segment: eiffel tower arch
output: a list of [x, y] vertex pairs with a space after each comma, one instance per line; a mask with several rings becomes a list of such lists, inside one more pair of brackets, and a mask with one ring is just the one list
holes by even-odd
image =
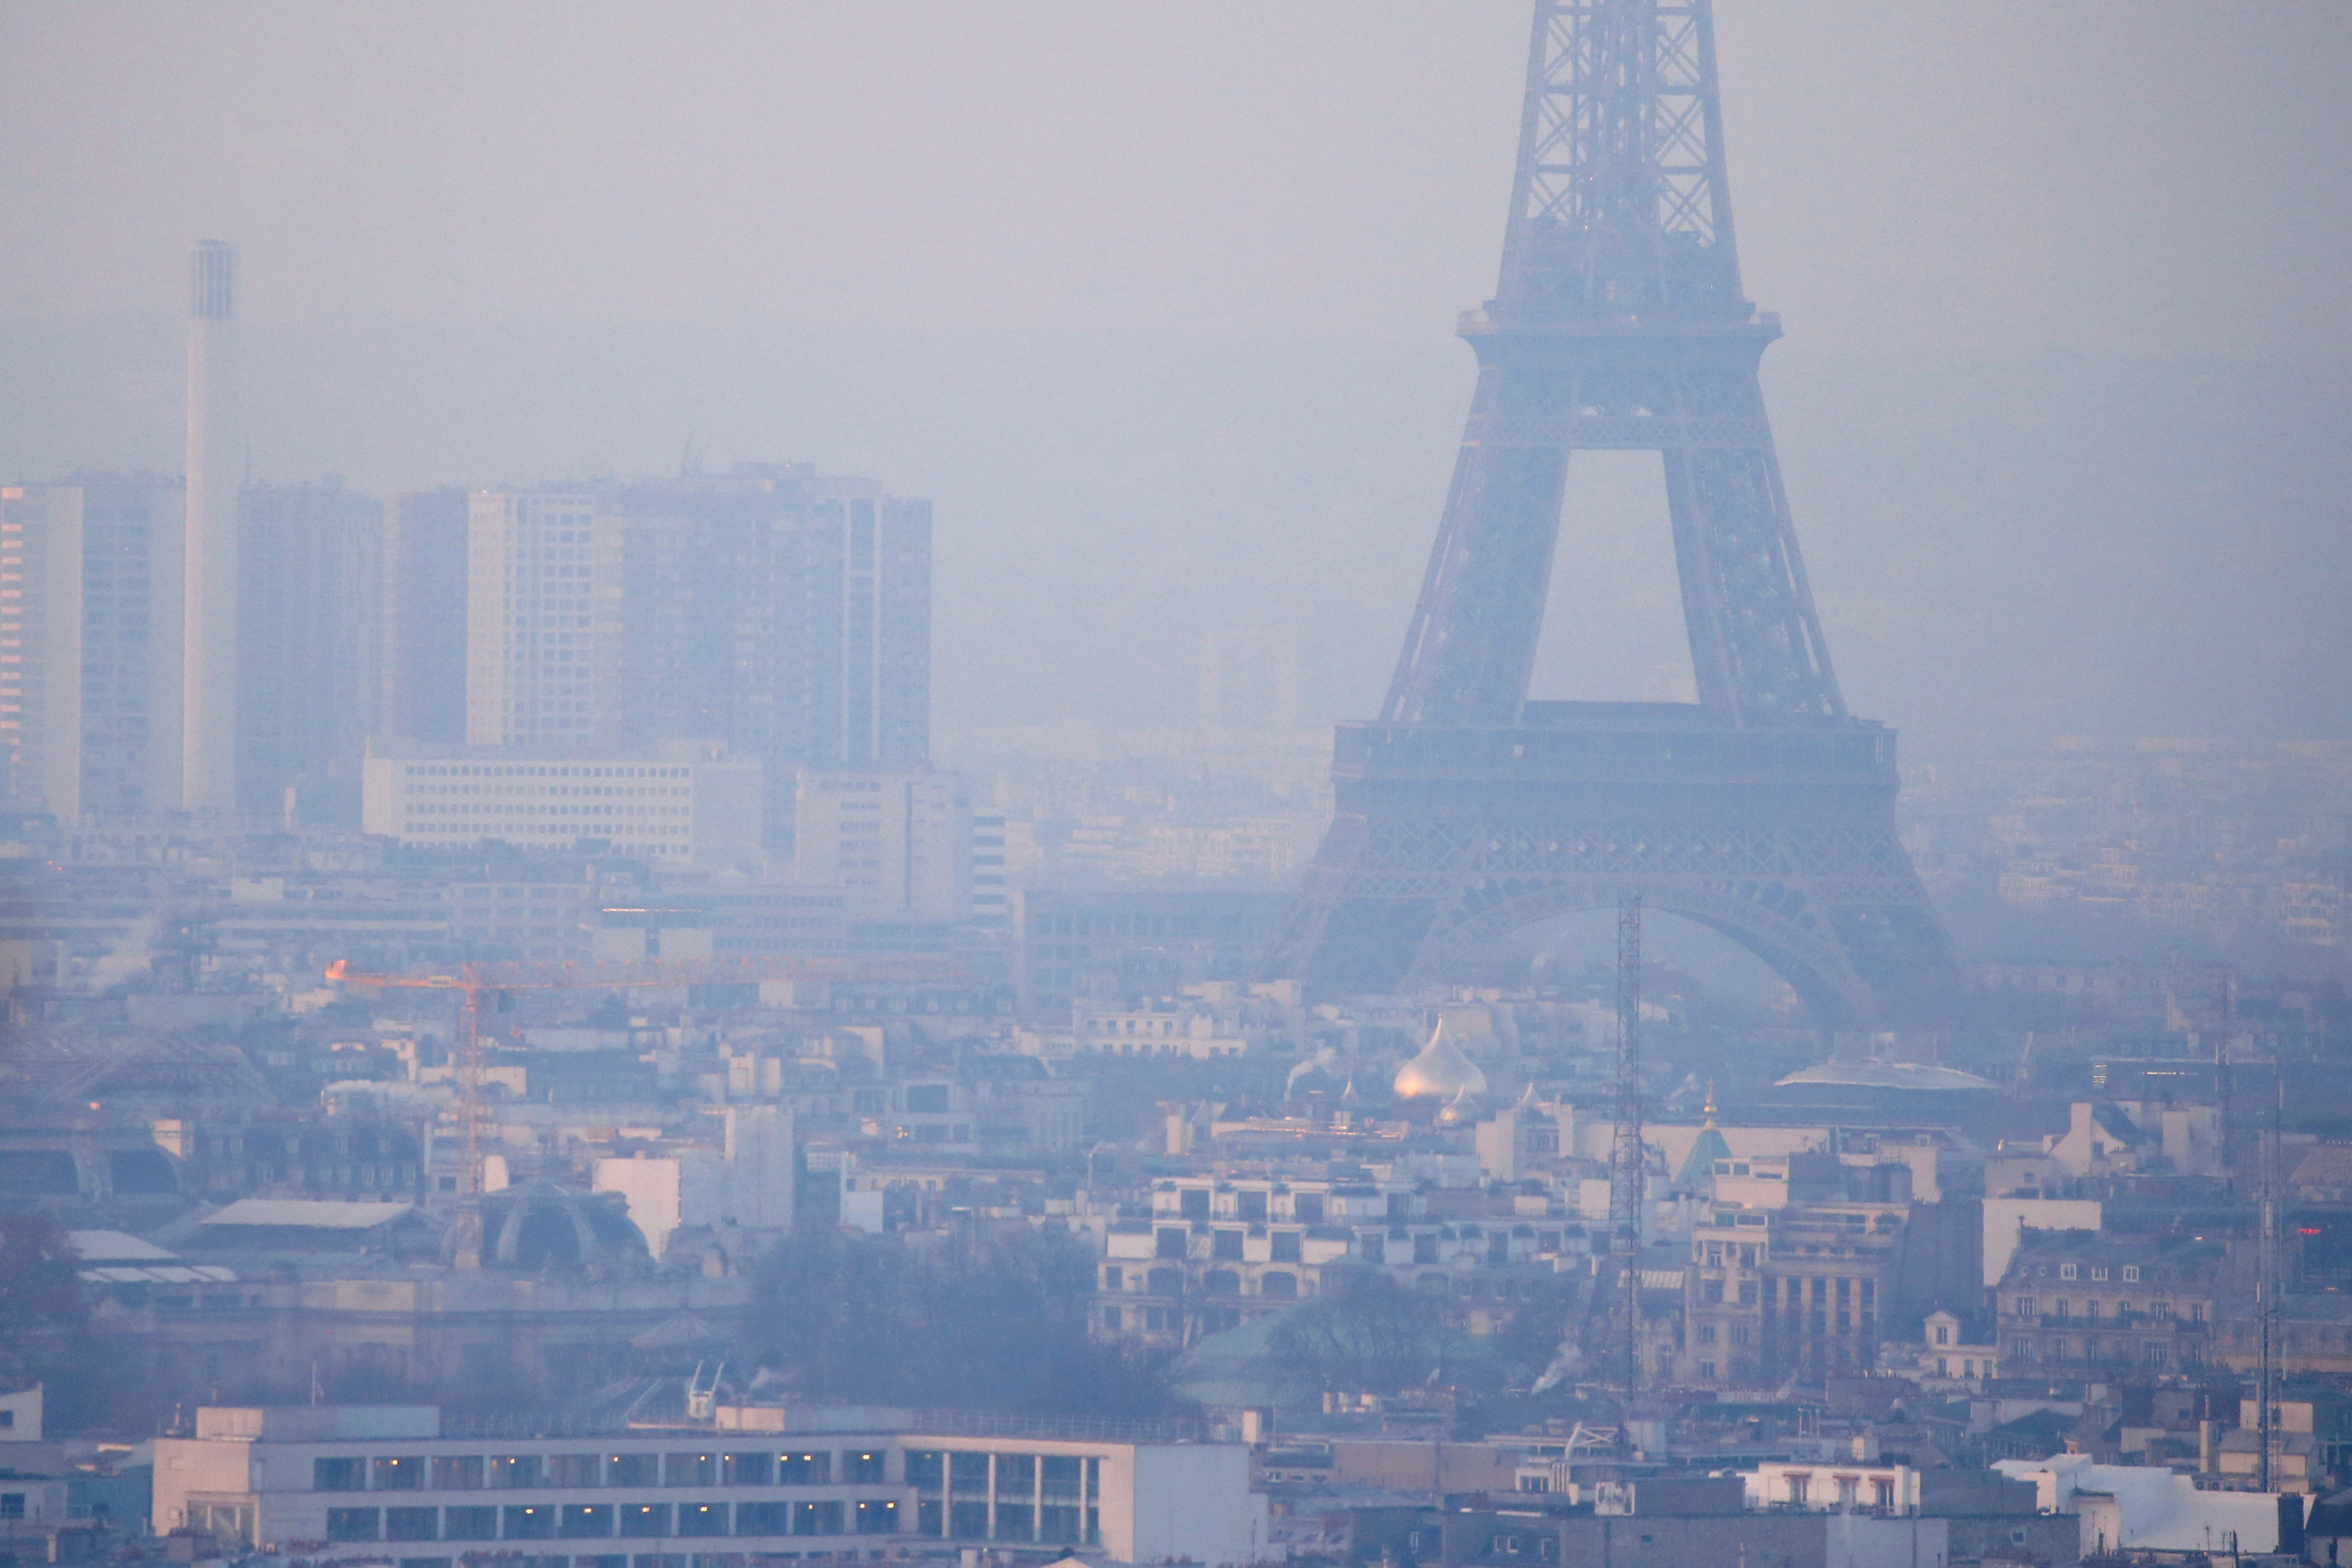
[[[1392, 990], [1434, 980], [1509, 931], [1639, 891], [1649, 907], [1685, 915], [1742, 943], [1787, 980], [1826, 1028], [1939, 1022], [1958, 991], [1949, 948], [1895, 827], [1895, 733], [1845, 711], [1802, 566], [1760, 389], [1759, 358], [1780, 327], [1742, 295], [1725, 170], [1710, 0], [1538, 0], [1511, 206], [1496, 295], [1458, 328], [1480, 363], [1472, 408], [1432, 555], [1380, 720], [1339, 726], [1333, 763], [1337, 814], [1269, 972], [1299, 979], [1312, 994]], [[1641, 450], [1660, 455], [1697, 699], [1694, 703], [1541, 702], [1528, 699], [1573, 452]]]

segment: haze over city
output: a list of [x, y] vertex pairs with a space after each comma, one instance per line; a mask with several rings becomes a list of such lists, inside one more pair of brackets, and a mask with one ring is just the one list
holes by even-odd
[[1514, 1568], [2336, 1567], [2352, 1526], [2352, 12], [2330, 3], [1489, 0], [1453, 5], [409, 4], [21, 2], [0, 24], [0, 1562], [240, 1568]]
[[[130, 50], [109, 7], [17, 5], [0, 25], [26, 77], [0, 166], [9, 211], [0, 321], [17, 374], [0, 393], [0, 455], [12, 473], [177, 464], [179, 267], [193, 237], [233, 238], [244, 252], [254, 471], [278, 480], [340, 471], [365, 489], [674, 471], [690, 438], [709, 466], [787, 455], [892, 478], [945, 508], [939, 611], [946, 722], [1151, 722], [1184, 714], [1198, 631], [1278, 619], [1305, 632], [1308, 719], [1351, 716], [1377, 700], [1438, 504], [1472, 363], [1449, 333], [1454, 314], [1489, 297], [1508, 184], [1520, 19], [1507, 4], [1125, 14], [1053, 5], [937, 16], [924, 7], [503, 9], [220, 6], [144, 18]], [[2343, 408], [2347, 214], [2341, 7], [1998, 6], [1915, 16], [1811, 0], [1721, 17], [1733, 188], [1748, 292], [1789, 324], [1766, 369], [1809, 560], [1858, 704], [1927, 742], [2067, 730], [2343, 731]], [[1545, 667], [1558, 694], [1622, 695], [1678, 650], [1654, 614], [1604, 618]], [[1648, 527], [1623, 547], [1654, 601], [1671, 570]]]

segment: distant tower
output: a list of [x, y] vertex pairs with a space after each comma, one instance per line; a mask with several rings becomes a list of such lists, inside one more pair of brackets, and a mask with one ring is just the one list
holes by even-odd
[[183, 734], [184, 805], [192, 812], [228, 816], [236, 812], [239, 468], [241, 447], [236, 321], [236, 251], [223, 242], [206, 240], [194, 247], [186, 401], [186, 502]]

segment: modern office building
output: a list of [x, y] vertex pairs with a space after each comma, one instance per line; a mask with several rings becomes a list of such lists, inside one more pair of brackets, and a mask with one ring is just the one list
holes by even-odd
[[762, 770], [758, 763], [729, 760], [720, 748], [677, 745], [635, 756], [557, 750], [541, 753], [404, 751], [369, 756], [364, 763], [363, 832], [418, 847], [460, 849], [495, 841], [520, 848], [571, 849], [589, 844], [667, 866], [724, 867], [755, 861], [762, 847]]
[[937, 923], [961, 922], [971, 914], [973, 858], [970, 789], [961, 775], [931, 770], [894, 773], [834, 773], [807, 770], [797, 774], [793, 813], [793, 881], [803, 886], [843, 889], [868, 918]]
[[184, 806], [194, 812], [226, 817], [239, 810], [238, 753], [240, 534], [239, 486], [244, 456], [239, 413], [240, 387], [236, 321], [237, 256], [233, 247], [209, 240], [198, 243], [192, 256], [190, 331], [186, 384], [185, 554], [182, 718]]
[[303, 1546], [312, 1563], [395, 1561], [405, 1568], [441, 1568], [473, 1554], [518, 1555], [542, 1568], [671, 1568], [690, 1554], [743, 1554], [754, 1562], [805, 1561], [809, 1552], [865, 1554], [931, 1543], [1024, 1553], [1040, 1562], [1066, 1548], [1127, 1563], [1246, 1563], [1268, 1558], [1265, 1499], [1249, 1489], [1249, 1449], [1237, 1444], [926, 1433], [904, 1412], [717, 1405], [698, 1424], [667, 1430], [619, 1424], [610, 1433], [535, 1436], [527, 1419], [501, 1419], [498, 1436], [459, 1436], [431, 1405], [200, 1408], [192, 1436], [156, 1439], [153, 1520], [158, 1533], [186, 1528], [247, 1546]]
[[240, 498], [236, 754], [237, 814], [249, 824], [350, 827], [359, 819], [359, 766], [374, 723], [380, 687], [383, 505], [330, 479], [303, 485], [244, 487]]
[[128, 817], [179, 808], [182, 784], [184, 489], [180, 483], [143, 478], [85, 477], [62, 483], [0, 488], [0, 759], [10, 800], [41, 803], [63, 823]]
[[379, 686], [373, 732], [432, 746], [461, 746], [467, 739], [467, 554], [468, 498], [462, 489], [394, 493], [385, 503], [382, 542]]
[[769, 821], [780, 848], [792, 822], [793, 769], [915, 769], [929, 763], [929, 503], [886, 496], [873, 480], [820, 478], [805, 466], [743, 466], [730, 474], [637, 484], [478, 492], [470, 500], [467, 742], [475, 746], [642, 748], [666, 740], [715, 740], [770, 767]]

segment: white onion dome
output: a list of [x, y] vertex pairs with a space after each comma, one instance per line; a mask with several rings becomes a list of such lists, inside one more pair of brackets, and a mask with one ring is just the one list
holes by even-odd
[[1453, 1100], [1475, 1098], [1484, 1094], [1488, 1087], [1484, 1074], [1465, 1055], [1444, 1040], [1442, 1019], [1423, 1050], [1401, 1067], [1391, 1083], [1392, 1093], [1400, 1100]]

